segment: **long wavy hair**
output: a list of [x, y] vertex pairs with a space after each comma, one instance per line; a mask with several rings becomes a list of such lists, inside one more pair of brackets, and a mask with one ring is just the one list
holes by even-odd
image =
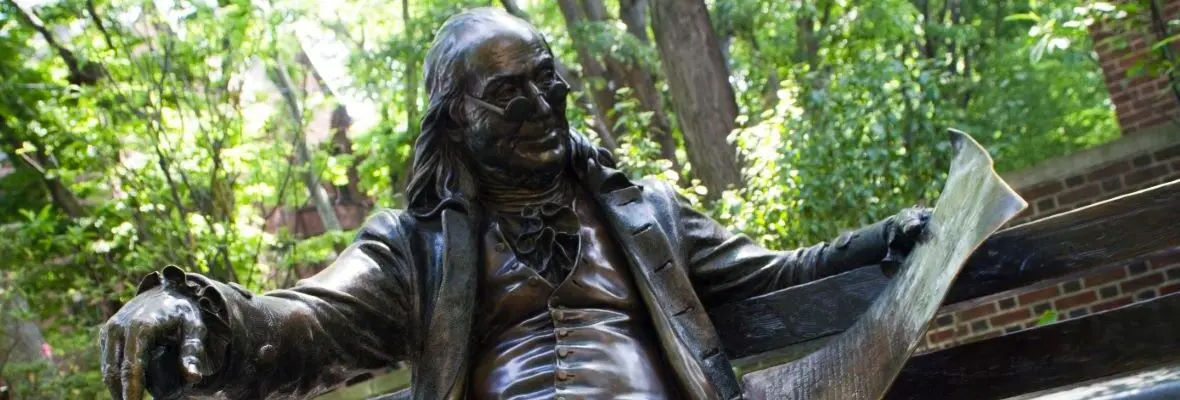
[[[415, 142], [411, 173], [405, 192], [408, 203], [407, 209], [415, 215], [427, 216], [447, 207], [457, 207], [470, 211], [479, 191], [470, 165], [472, 161], [462, 143], [449, 139], [455, 132], [465, 128], [466, 122], [462, 120], [463, 93], [468, 67], [465, 55], [470, 49], [471, 35], [497, 28], [507, 18], [514, 19], [540, 37], [540, 33], [528, 23], [497, 8], [484, 7], [468, 10], [451, 17], [439, 29], [424, 61], [425, 81], [429, 103], [421, 123], [420, 134]], [[602, 165], [614, 167], [616, 163], [608, 150], [594, 145], [586, 137], [571, 130], [568, 137], [567, 167], [580, 176], [590, 159]]]

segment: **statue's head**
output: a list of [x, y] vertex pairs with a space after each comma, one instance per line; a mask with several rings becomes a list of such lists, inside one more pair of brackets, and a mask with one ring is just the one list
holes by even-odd
[[422, 122], [422, 130], [415, 147], [414, 173], [406, 192], [412, 209], [432, 208], [439, 202], [449, 198], [474, 196], [475, 176], [492, 177], [525, 187], [551, 180], [567, 167], [571, 151], [580, 152], [584, 138], [571, 138], [565, 113], [568, 85], [556, 71], [556, 61], [547, 42], [538, 30], [525, 21], [496, 8], [480, 8], [463, 12], [448, 19], [438, 31], [425, 59], [426, 89], [428, 93], [428, 107]]

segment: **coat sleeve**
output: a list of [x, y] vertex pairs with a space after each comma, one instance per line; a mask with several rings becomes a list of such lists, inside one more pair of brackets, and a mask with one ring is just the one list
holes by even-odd
[[193, 389], [193, 396], [212, 395], [234, 399], [307, 398], [330, 389], [359, 374], [391, 367], [397, 362], [413, 358], [418, 336], [414, 316], [412, 256], [406, 227], [398, 211], [383, 211], [368, 220], [355, 241], [328, 267], [316, 275], [300, 281], [292, 288], [254, 295], [237, 286], [218, 282], [196, 274], [189, 274], [187, 281], [197, 283], [200, 306], [208, 326], [206, 349], [215, 371]]
[[745, 235], [732, 233], [713, 219], [692, 208], [682, 196], [672, 194], [676, 199], [682, 248], [685, 253], [687, 269], [697, 295], [707, 308], [737, 301], [856, 269], [880, 263], [888, 253], [889, 231], [892, 225], [892, 218], [844, 234], [832, 241], [788, 251], [775, 251], [764, 248]]

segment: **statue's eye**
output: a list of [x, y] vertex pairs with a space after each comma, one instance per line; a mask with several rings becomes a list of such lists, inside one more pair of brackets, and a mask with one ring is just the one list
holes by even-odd
[[501, 84], [497, 86], [490, 92], [494, 95], [494, 100], [505, 103], [520, 95], [520, 88], [516, 85]]
[[556, 73], [552, 67], [544, 67], [539, 71], [537, 75], [536, 82], [541, 85], [547, 86], [552, 84], [556, 79]]

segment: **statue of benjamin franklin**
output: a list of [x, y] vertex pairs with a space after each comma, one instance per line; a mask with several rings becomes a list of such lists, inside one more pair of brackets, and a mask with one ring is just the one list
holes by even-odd
[[733, 232], [691, 207], [664, 181], [632, 180], [615, 168], [611, 154], [569, 129], [566, 113], [568, 85], [555, 70], [555, 59], [543, 35], [526, 22], [497, 9], [483, 8], [456, 14], [440, 28], [425, 61], [428, 107], [415, 148], [405, 210], [380, 210], [365, 223], [354, 243], [323, 271], [291, 288], [258, 294], [171, 266], [145, 277], [136, 296], [105, 324], [101, 338], [103, 378], [116, 399], [141, 400], [147, 390], [159, 396], [253, 399], [308, 398], [331, 389], [360, 374], [384, 369], [404, 360], [412, 365], [412, 394], [415, 399], [739, 399], [743, 394], [706, 309], [907, 255], [926, 227], [930, 210], [913, 208], [825, 243], [791, 251], [770, 251]]

